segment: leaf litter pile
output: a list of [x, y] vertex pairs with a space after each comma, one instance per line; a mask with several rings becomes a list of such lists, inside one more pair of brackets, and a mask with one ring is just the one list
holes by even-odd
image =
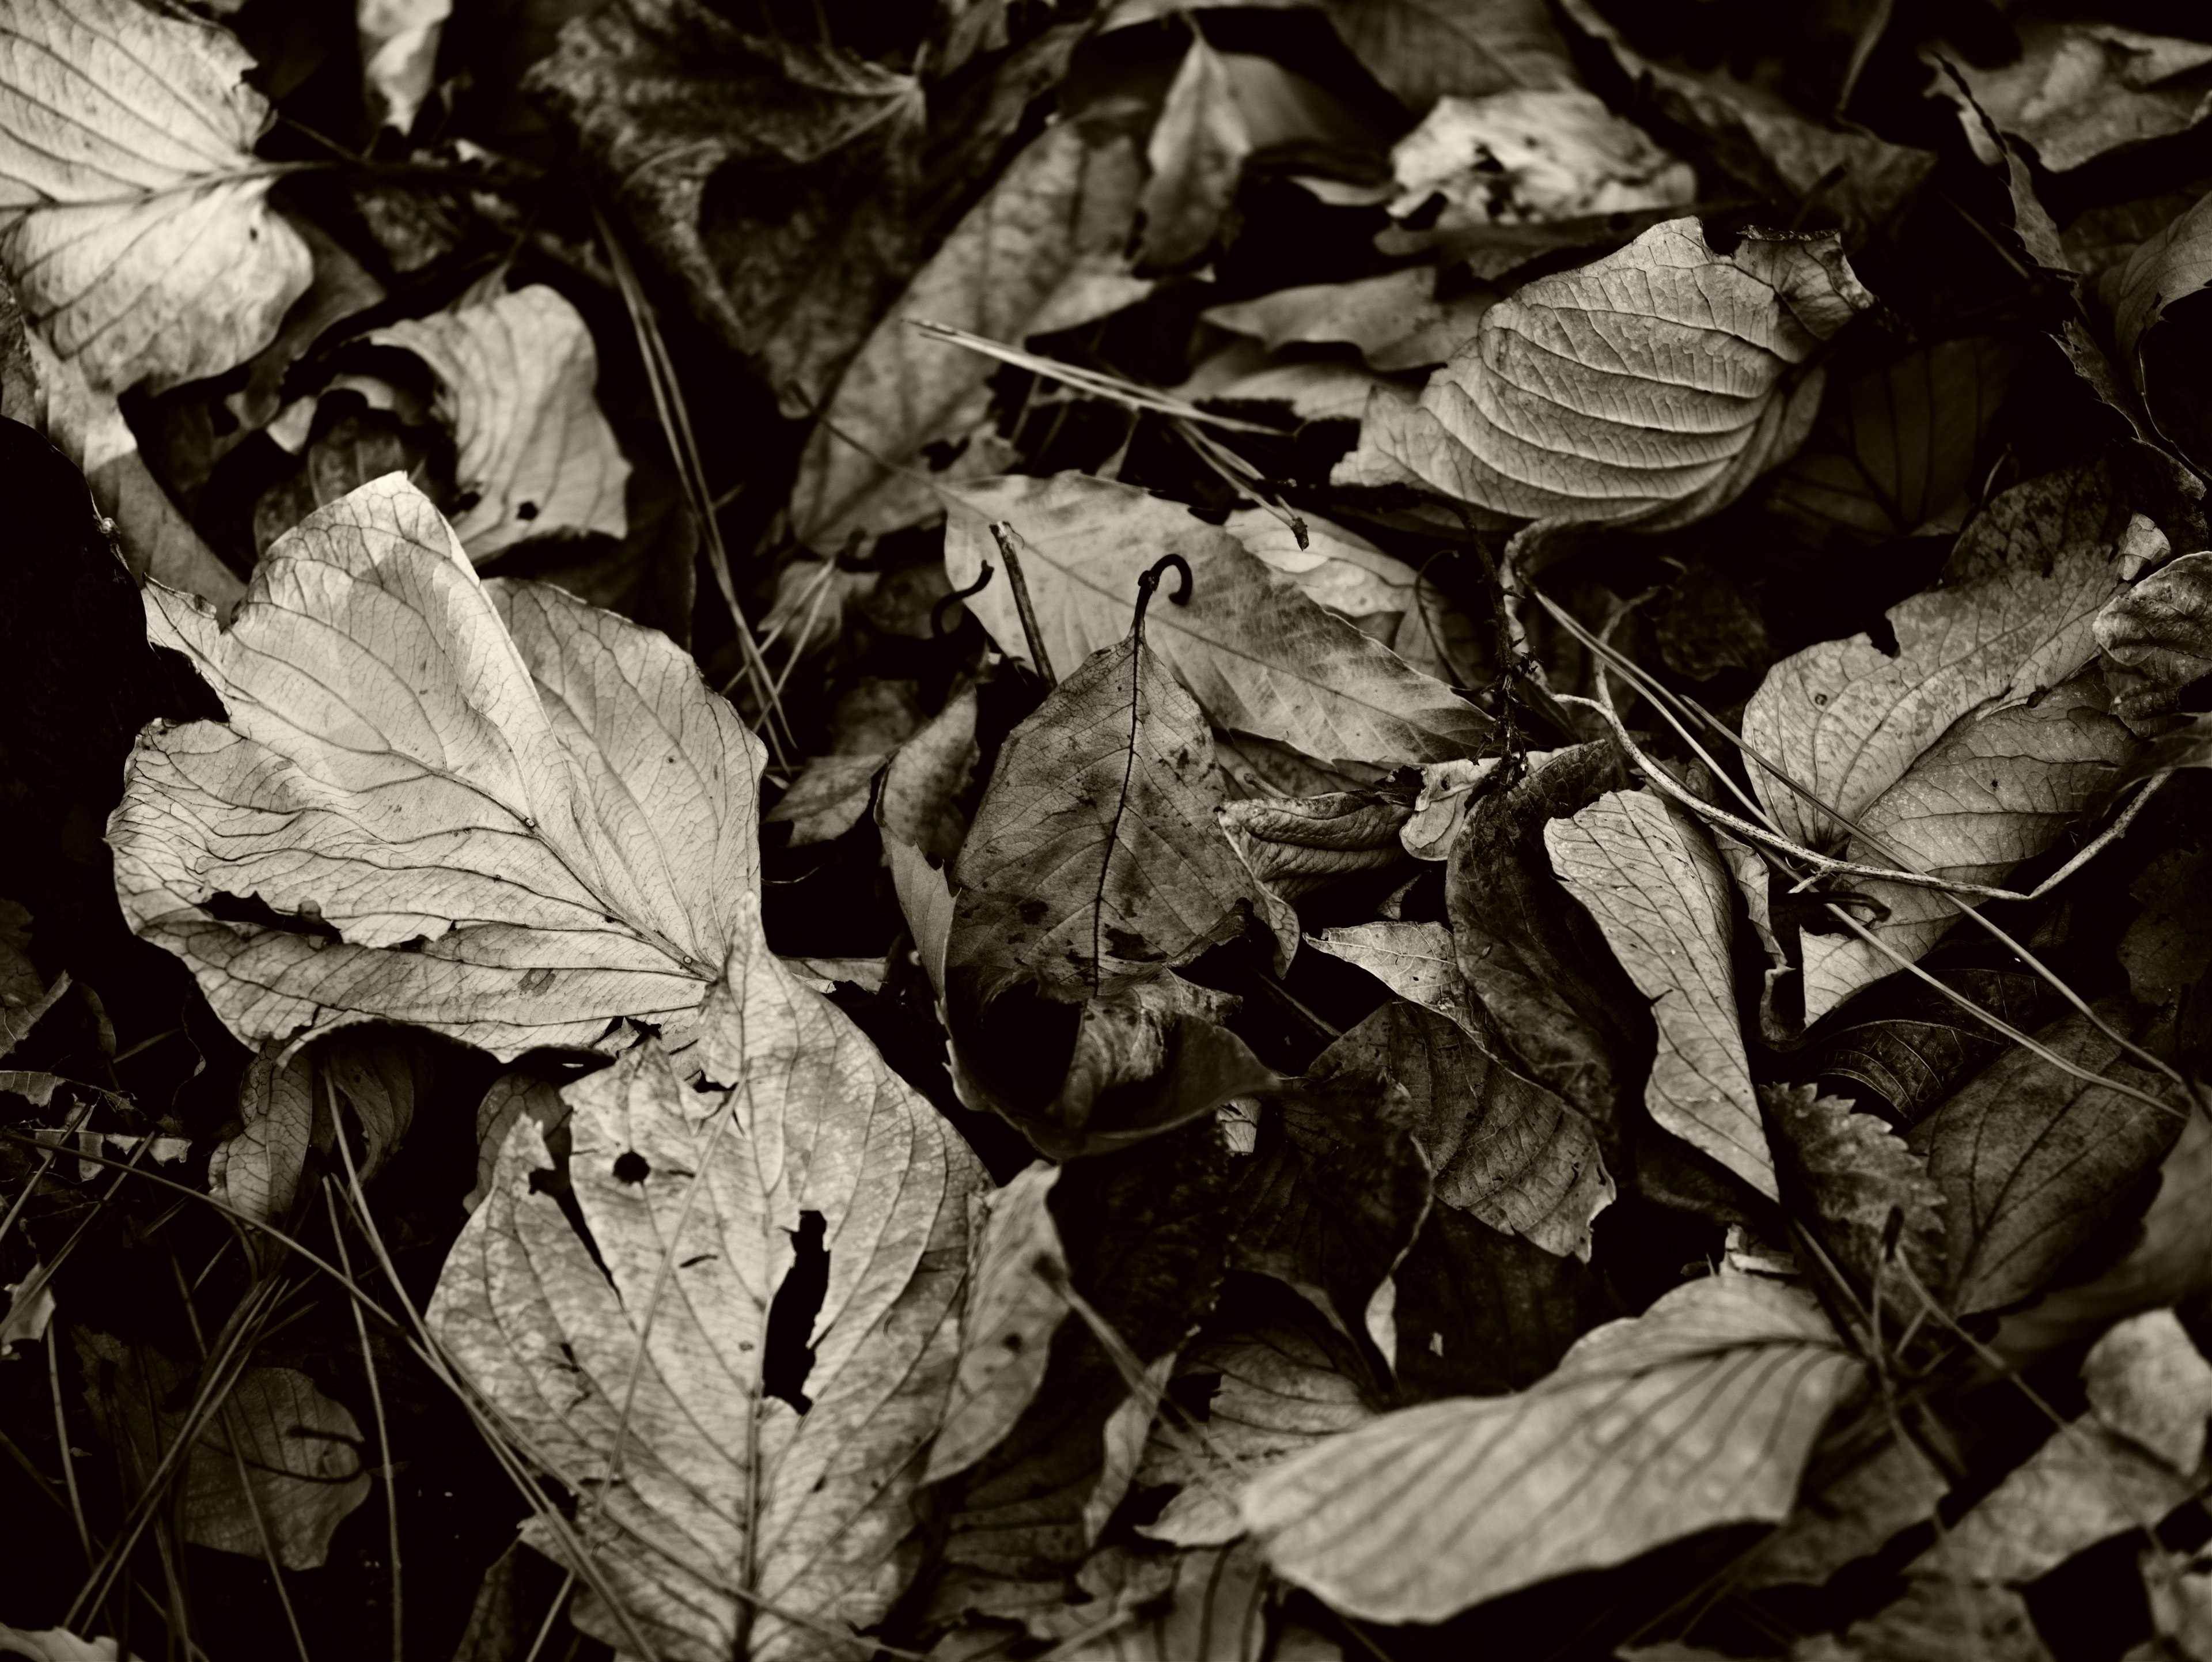
[[2197, 5], [1649, 0], [933, 0], [11, 1], [0, 20], [0, 1652], [37, 1658], [1210, 1662], [1538, 1659], [2212, 1662], [2212, 22]]

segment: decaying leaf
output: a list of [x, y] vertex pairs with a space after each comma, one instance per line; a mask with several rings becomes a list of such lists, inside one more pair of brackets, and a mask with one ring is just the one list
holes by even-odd
[[1924, 1286], [1936, 1286], [1944, 1273], [1943, 1196], [1920, 1159], [1875, 1114], [1854, 1111], [1850, 1102], [1818, 1095], [1814, 1087], [1760, 1087], [1771, 1140], [1786, 1186], [1811, 1207], [1813, 1217], [1805, 1221], [1865, 1288], [1880, 1286], [1888, 1278], [1890, 1253], [1895, 1251]]
[[[2043, 984], [2025, 971], [1941, 971], [1935, 988], [1914, 977], [1901, 977], [1855, 1001], [1842, 1024], [1832, 1026], [1814, 1053], [1818, 1073], [1866, 1087], [1908, 1128], [1945, 1101], [1958, 1086], [2002, 1053], [2011, 1043], [1973, 1013], [1982, 1009], [2014, 1028], [2031, 1031], [2042, 1025]], [[1965, 1008], [1942, 989], [1948, 987], [1973, 1008]]]
[[1730, 881], [1701, 827], [1678, 816], [1656, 792], [1611, 792], [1569, 819], [1551, 820], [1543, 830], [1554, 872], [1589, 912], [1636, 987], [1651, 1003], [1660, 1041], [1644, 1099], [1656, 1121], [1773, 1199], [1779, 1192], [1739, 1026], [1729, 967]]
[[1419, 125], [1393, 148], [1392, 162], [1397, 196], [1389, 206], [1395, 219], [1419, 216], [1425, 228], [1447, 235], [1462, 226], [1549, 221], [1688, 206], [1697, 197], [1694, 172], [1591, 94], [1579, 88], [1517, 88], [1479, 98], [1448, 96], [1438, 100]]
[[[1202, 315], [1205, 321], [1255, 338], [1273, 350], [1290, 344], [1342, 343], [1356, 347], [1370, 368], [1388, 372], [1442, 363], [1474, 332], [1480, 316], [1498, 296], [1486, 289], [1439, 299], [1437, 271], [1418, 266], [1346, 283], [1304, 285], [1211, 308]], [[1344, 413], [1356, 417], [1364, 403], [1364, 388]]]
[[[2204, 119], [2212, 94], [2212, 47], [2200, 41], [2151, 34], [2106, 22], [2050, 21], [2038, 18], [2021, 21], [2018, 57], [1986, 69], [1954, 52], [1942, 58], [1962, 79], [1968, 95], [2001, 131], [2032, 145], [2044, 167], [2054, 174], [2069, 172], [2098, 158], [2184, 131]], [[1964, 134], [1984, 162], [1996, 165], [2000, 155], [1972, 108], [1961, 108], [1960, 118]], [[1938, 75], [1931, 89], [1959, 96], [1948, 75]]]
[[1783, 1526], [1763, 1544], [1749, 1568], [1747, 1583], [1753, 1586], [1799, 1583], [1821, 1585], [1844, 1566], [1870, 1555], [1906, 1529], [1928, 1519], [1949, 1489], [1948, 1481], [1928, 1454], [1905, 1435], [1894, 1434], [1881, 1439], [1839, 1470], [1816, 1482], [1822, 1459], [1817, 1456], [1797, 1507]]
[[1381, 1621], [1438, 1621], [1489, 1597], [1573, 1570], [1619, 1562], [1662, 1542], [1723, 1522], [1784, 1517], [1794, 1501], [1800, 1470], [1827, 1412], [1859, 1369], [1817, 1310], [1797, 1293], [1749, 1277], [1729, 1276], [1693, 1282], [1663, 1296], [1643, 1316], [1609, 1324], [1585, 1336], [1547, 1379], [1510, 1397], [1437, 1402], [1389, 1414], [1285, 1461], [1245, 1490], [1243, 1515], [1277, 1571], [1345, 1612]]
[[[740, 900], [757, 882], [755, 779], [763, 752], [673, 642], [545, 586], [480, 583], [453, 533], [424, 497], [398, 477], [374, 482], [313, 516], [265, 557], [234, 626], [222, 630], [204, 606], [156, 588], [146, 599], [153, 638], [185, 654], [222, 697], [229, 716], [143, 734], [111, 833], [125, 914], [139, 931], [185, 959], [231, 1030], [253, 1045], [379, 1018], [427, 1026], [511, 1057], [536, 1044], [590, 1046], [623, 1020], [682, 1021], [704, 1000], [739, 928]], [[246, 922], [220, 895], [258, 904], [264, 922]]]
[[2098, 615], [2094, 630], [2105, 660], [2105, 678], [2112, 691], [2115, 712], [2130, 722], [2168, 713], [2182, 702], [2183, 690], [2212, 673], [2212, 552], [2183, 555], [2143, 577], [2110, 600]]
[[[2099, 287], [2100, 298], [2112, 308], [2114, 346], [2149, 419], [2178, 453], [2198, 466], [2212, 456], [2212, 405], [2206, 399], [2202, 378], [2208, 342], [2204, 301], [2195, 298], [2212, 278], [2212, 212], [2200, 201], [2136, 248], [2123, 268], [2107, 274]], [[2212, 48], [2198, 47], [2207, 64], [2212, 64]]]
[[[264, 1043], [240, 1081], [238, 1107], [241, 1128], [211, 1153], [208, 1175], [210, 1190], [229, 1208], [262, 1223], [282, 1223], [290, 1214], [312, 1154], [331, 1154], [337, 1135], [356, 1135], [362, 1148], [355, 1166], [364, 1183], [376, 1175], [404, 1136], [413, 1117], [417, 1082], [405, 1037], [382, 1032], [358, 1030], [337, 1034], [301, 1050], [273, 1039]], [[337, 1111], [351, 1108], [352, 1123], [342, 1123]]]
[[51, 1266], [35, 1261], [22, 1279], [0, 1288], [8, 1294], [6, 1309], [0, 1312], [0, 1361], [14, 1360], [17, 1343], [45, 1342], [58, 1304], [51, 1285]]
[[1480, 95], [1519, 87], [1546, 88], [1575, 86], [1576, 73], [1548, 9], [1536, 0], [1325, 0], [1336, 32], [1376, 77], [1415, 113], [1425, 113], [1444, 94]]
[[572, 303], [556, 289], [535, 284], [425, 318], [408, 320], [369, 332], [367, 339], [410, 351], [428, 365], [439, 382], [439, 415], [452, 423], [458, 451], [456, 475], [463, 504], [452, 524], [471, 558], [479, 563], [526, 538], [597, 533], [619, 539], [625, 535], [624, 488], [629, 469], [594, 398], [599, 362], [589, 330]]
[[[532, 1178], [552, 1165], [535, 1121], [519, 1119], [502, 1151], [491, 1192], [454, 1245], [428, 1314], [431, 1330], [476, 1384], [582, 1492], [576, 1530], [629, 1615], [671, 1659], [823, 1657], [842, 1648], [829, 1635], [878, 1620], [905, 1581], [897, 1551], [958, 1364], [957, 1308], [980, 1166], [955, 1134], [824, 998], [793, 983], [761, 941], [755, 894], [739, 891], [727, 965], [702, 1015], [696, 1083], [686, 1083], [656, 1039], [571, 1087], [569, 1181], [586, 1238]], [[584, 1629], [623, 1644], [624, 1626], [592, 1599], [575, 1612]], [[818, 1316], [800, 1301], [805, 1275], [819, 1276]], [[532, 1544], [559, 1557], [560, 1537], [532, 1528]]]
[[[1419, 673], [1248, 552], [1233, 534], [1200, 521], [1188, 508], [1126, 485], [1077, 473], [967, 483], [951, 494], [945, 569], [956, 587], [971, 584], [984, 562], [1000, 560], [988, 526], [1004, 520], [1018, 533], [1044, 650], [1061, 673], [1126, 633], [1137, 577], [1170, 551], [1184, 557], [1192, 571], [1188, 604], [1155, 606], [1146, 616], [1147, 642], [1218, 725], [1285, 742], [1322, 761], [1438, 760], [1470, 754], [1489, 738], [1491, 721], [1440, 683]], [[1009, 585], [995, 581], [969, 603], [1004, 652], [1027, 661], [1027, 649]]]
[[286, 310], [310, 283], [308, 249], [267, 202], [276, 170], [257, 161], [252, 149], [271, 118], [266, 101], [241, 79], [254, 64], [234, 36], [217, 27], [124, 0], [20, 0], [0, 24], [0, 257], [24, 309], [62, 359], [75, 362], [94, 390], [119, 391], [143, 383], [156, 391], [230, 369], [270, 343]]
[[2147, 1312], [2115, 1324], [2092, 1348], [2081, 1370], [2090, 1403], [2102, 1424], [2156, 1456], [2178, 1474], [2194, 1475], [2205, 1455], [2207, 1421], [2212, 1418], [2212, 1369], [2171, 1308]]
[[1410, 485], [1455, 501], [1494, 523], [1601, 521], [1656, 531], [1713, 514], [1802, 442], [1819, 408], [1822, 374], [1808, 361], [1873, 300], [1852, 274], [1833, 234], [1806, 238], [1748, 232], [1729, 257], [1713, 252], [1694, 218], [1656, 225], [1620, 252], [1577, 270], [1538, 279], [1484, 314], [1474, 338], [1432, 375], [1417, 405], [1381, 391], [1370, 398], [1358, 449], [1336, 468], [1336, 484], [1364, 486]]

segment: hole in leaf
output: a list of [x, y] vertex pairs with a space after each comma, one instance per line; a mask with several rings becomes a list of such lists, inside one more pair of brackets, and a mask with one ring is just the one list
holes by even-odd
[[209, 916], [222, 921], [242, 922], [332, 941], [341, 940], [340, 931], [323, 919], [318, 908], [307, 907], [295, 915], [280, 912], [258, 895], [242, 897], [219, 891], [203, 903], [201, 909]]
[[613, 1172], [617, 1180], [626, 1184], [641, 1184], [651, 1174], [652, 1167], [646, 1159], [633, 1149], [625, 1151], [614, 1161]]
[[519, 504], [516, 512], [518, 518], [526, 521], [533, 521], [538, 514], [540, 510], [538, 504], [532, 502], [526, 501]]
[[1884, 616], [1871, 622], [1866, 630], [1869, 643], [1887, 657], [1896, 658], [1901, 649], [1893, 625], [1887, 617]]
[[763, 1384], [767, 1393], [786, 1401], [803, 1415], [812, 1403], [803, 1389], [816, 1354], [807, 1342], [828, 1288], [829, 1257], [824, 1245], [826, 1223], [821, 1212], [810, 1210], [800, 1213], [800, 1227], [791, 1233], [796, 1260], [777, 1291], [769, 1312], [763, 1361]]

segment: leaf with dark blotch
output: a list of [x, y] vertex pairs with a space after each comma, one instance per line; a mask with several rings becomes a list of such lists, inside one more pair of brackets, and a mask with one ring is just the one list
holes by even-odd
[[2212, 673], [2212, 552], [2185, 553], [2142, 578], [2108, 602], [2096, 618], [2095, 636], [2105, 659], [2105, 673], [2117, 714], [2132, 721], [2175, 709], [2185, 688]]
[[[1912, 1147], [1927, 1154], [1929, 1174], [1944, 1195], [1952, 1306], [1960, 1317], [2016, 1302], [2037, 1289], [2107, 1221], [2138, 1182], [2174, 1143], [2186, 1117], [2178, 1102], [2166, 1112], [2101, 1083], [2086, 1082], [2020, 1046], [1980, 1074], [1913, 1133]], [[2072, 1015], [2037, 1034], [2040, 1044], [2091, 1074], [2116, 1081], [2162, 1100], [2175, 1101], [2167, 1081], [2135, 1065], [2084, 1016]]]
[[1921, 1160], [1875, 1114], [1856, 1112], [1849, 1101], [1817, 1095], [1814, 1086], [1760, 1087], [1759, 1095], [1790, 1204], [1810, 1208], [1807, 1224], [1865, 1290], [1887, 1280], [1891, 1218], [1899, 1220], [1894, 1248], [1923, 1285], [1935, 1286], [1945, 1269], [1942, 1196]]
[[[1900, 977], [1851, 1004], [1847, 1024], [1835, 1028], [1814, 1053], [1810, 1072], [1863, 1085], [1886, 1103], [1902, 1123], [1910, 1127], [1945, 1100], [1961, 1082], [2005, 1051], [2011, 1042], [1938, 989], [1916, 977]], [[1936, 978], [1972, 1005], [2017, 1030], [2031, 1031], [2039, 1025], [2044, 983], [2028, 971], [1962, 970], [1936, 972]]]
[[1601, 741], [1561, 752], [1509, 792], [1486, 796], [1470, 812], [1447, 863], [1447, 909], [1461, 971], [1528, 1076], [1551, 1087], [1599, 1127], [1613, 1123], [1620, 1092], [1638, 1083], [1654, 1041], [1647, 1002], [1620, 968], [1598, 927], [1555, 878], [1543, 843], [1546, 825], [1573, 813], [1624, 780], [1617, 751]]
[[1439, 1401], [1386, 1415], [1264, 1472], [1244, 1494], [1243, 1515], [1276, 1570], [1343, 1613], [1386, 1622], [1437, 1622], [1489, 1598], [1570, 1571], [1620, 1563], [1656, 1545], [1723, 1522], [1781, 1519], [1795, 1502], [1800, 1471], [1830, 1409], [1861, 1370], [1816, 1307], [1799, 1293], [1748, 1277], [1730, 1275], [1693, 1282], [1662, 1297], [1648, 1312], [1592, 1331], [1540, 1384], [1510, 1397]]

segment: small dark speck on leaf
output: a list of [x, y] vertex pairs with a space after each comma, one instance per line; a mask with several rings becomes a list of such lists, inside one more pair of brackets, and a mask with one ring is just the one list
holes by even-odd
[[540, 966], [526, 972], [520, 983], [523, 992], [532, 994], [543, 992], [552, 985], [556, 978], [556, 971], [548, 967]]
[[713, 1261], [718, 1255], [712, 1254], [700, 1254], [684, 1260], [677, 1266], [680, 1269], [689, 1269], [701, 1263]]

